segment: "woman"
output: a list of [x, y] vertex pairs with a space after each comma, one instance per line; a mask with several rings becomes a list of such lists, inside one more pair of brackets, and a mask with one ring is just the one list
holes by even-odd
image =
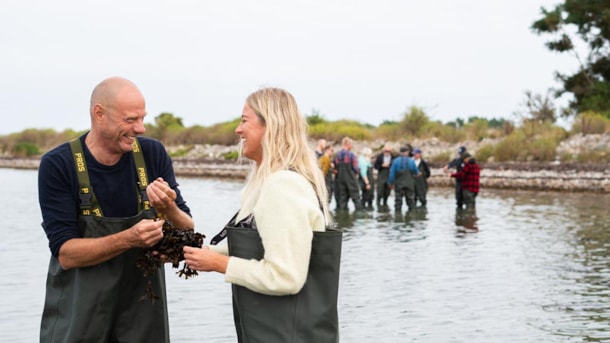
[[358, 158], [358, 165], [360, 169], [359, 180], [359, 184], [361, 192], [361, 197], [362, 205], [365, 210], [369, 211], [374, 210], [372, 206], [374, 195], [372, 186], [373, 178], [373, 170], [371, 162], [372, 150], [368, 147], [363, 148], [359, 157]]
[[[193, 270], [224, 272], [226, 282], [232, 283], [234, 317], [239, 342], [338, 342], [337, 304], [339, 265], [342, 235], [340, 231], [326, 230], [331, 221], [328, 208], [328, 196], [324, 179], [313, 151], [307, 144], [306, 123], [291, 94], [281, 89], [265, 88], [249, 95], [244, 106], [240, 123], [236, 130], [241, 139], [242, 155], [253, 161], [253, 168], [241, 196], [241, 208], [221, 233], [212, 240], [212, 247], [184, 248], [185, 261]], [[228, 236], [227, 248], [213, 245]]]

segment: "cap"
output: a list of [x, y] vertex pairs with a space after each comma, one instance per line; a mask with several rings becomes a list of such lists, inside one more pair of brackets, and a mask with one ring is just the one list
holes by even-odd
[[465, 159], [473, 156], [469, 153], [467, 152], [465, 152], [462, 156], [463, 159]]
[[417, 153], [421, 154], [422, 152], [420, 148], [414, 148], [416, 149], [412, 152], [415, 154], [419, 154]]
[[467, 150], [465, 146], [461, 146], [460, 148], [459, 146], [458, 153], [459, 155], [460, 153], [460, 155], [465, 153]]
[[405, 146], [400, 148], [400, 152], [402, 153], [410, 151], [411, 150], [407, 147]]

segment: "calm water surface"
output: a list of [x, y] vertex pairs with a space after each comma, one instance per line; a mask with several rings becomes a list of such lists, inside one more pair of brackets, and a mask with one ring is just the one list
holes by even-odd
[[[434, 189], [430, 192], [428, 210], [402, 216], [373, 212], [364, 217], [351, 214], [336, 219], [345, 232], [339, 298], [340, 334], [343, 342], [610, 342], [610, 222], [608, 214], [610, 195], [512, 191], [481, 190], [476, 214], [455, 213], [452, 189]], [[3, 194], [0, 203], [3, 225], [0, 243], [0, 342], [37, 342], [49, 253], [37, 202], [36, 171], [0, 169]], [[221, 275], [206, 273], [187, 280], [178, 277], [170, 266], [166, 266], [171, 336], [173, 342], [235, 342], [230, 299], [230, 288]], [[197, 230], [211, 238], [236, 211], [241, 182], [180, 178], [181, 188], [194, 214]]]

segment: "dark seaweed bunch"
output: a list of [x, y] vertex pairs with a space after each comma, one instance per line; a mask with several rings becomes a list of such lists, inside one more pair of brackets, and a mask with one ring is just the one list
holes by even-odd
[[[141, 252], [137, 260], [137, 266], [143, 273], [145, 277], [154, 274], [164, 263], [159, 256], [164, 255], [167, 261], [171, 262], [173, 268], [178, 268], [180, 261], [184, 260], [183, 246], [202, 247], [205, 235], [194, 231], [193, 229], [188, 229], [174, 228], [172, 222], [166, 220], [163, 226], [163, 238], [151, 248], [146, 249]], [[185, 262], [182, 269], [175, 273], [180, 277], [184, 276], [186, 279], [198, 275], [197, 271], [191, 269]], [[152, 253], [156, 251], [156, 255]]]

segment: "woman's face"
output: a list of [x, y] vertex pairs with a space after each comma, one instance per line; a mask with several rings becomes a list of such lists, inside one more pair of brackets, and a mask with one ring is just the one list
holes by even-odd
[[266, 127], [259, 116], [255, 112], [248, 104], [245, 104], [242, 112], [241, 121], [235, 131], [240, 137], [242, 141], [242, 152], [244, 157], [254, 161], [259, 165], [261, 163], [263, 155], [262, 140]]

